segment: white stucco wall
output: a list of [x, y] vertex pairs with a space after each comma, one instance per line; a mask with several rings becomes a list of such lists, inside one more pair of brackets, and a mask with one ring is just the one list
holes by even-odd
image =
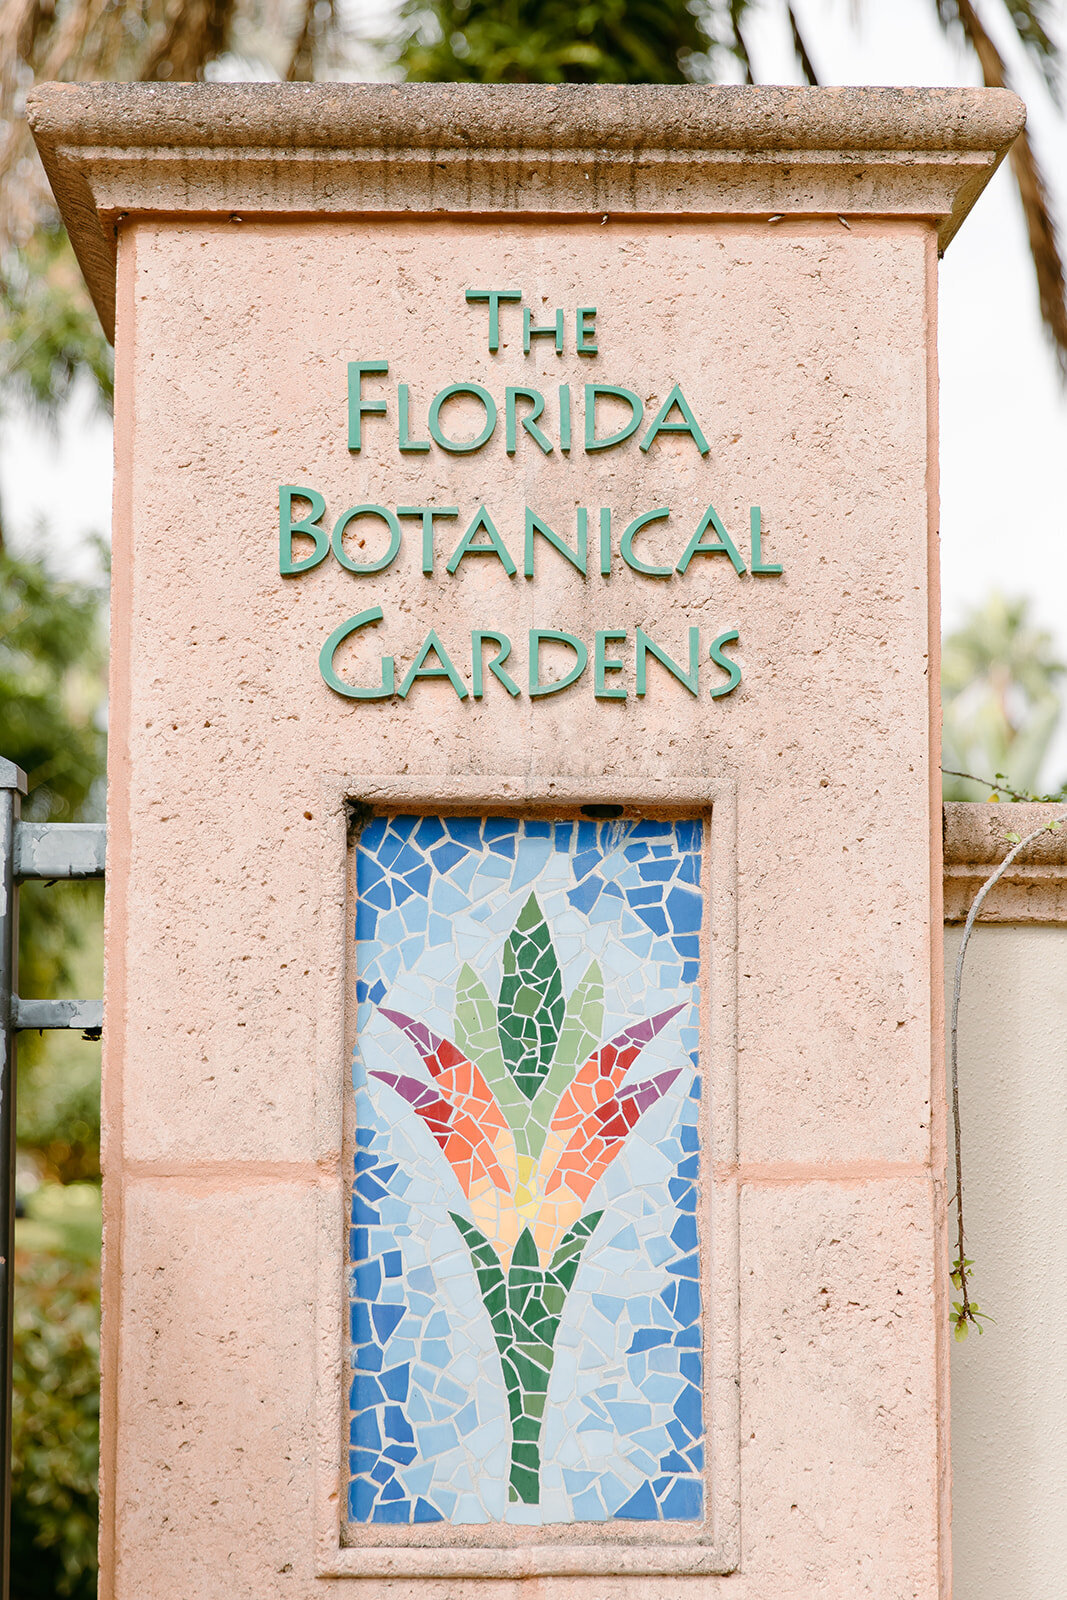
[[[1067, 927], [1007, 925], [978, 927], [968, 948], [961, 1009], [960, 1071], [968, 1255], [974, 1260], [974, 1297], [993, 1317], [983, 1336], [952, 1346], [953, 1551], [955, 1600], [1054, 1600], [1067, 1594]], [[950, 926], [945, 932], [948, 993], [962, 929]]]

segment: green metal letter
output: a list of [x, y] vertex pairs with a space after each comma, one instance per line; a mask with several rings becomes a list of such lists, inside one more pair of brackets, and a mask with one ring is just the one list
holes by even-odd
[[348, 448], [355, 453], [362, 449], [362, 418], [364, 414], [386, 414], [387, 405], [385, 400], [363, 400], [362, 383], [364, 374], [388, 374], [388, 363], [384, 361], [348, 362]]
[[[431, 629], [418, 652], [398, 691], [399, 698], [405, 698], [416, 680], [448, 678], [460, 700], [467, 698], [468, 692], [464, 683], [438, 636], [435, 630]], [[439, 666], [425, 665], [428, 654], [432, 649], [439, 660]]]
[[[449, 386], [439, 392], [431, 403], [428, 420], [431, 437], [442, 448], [452, 453], [470, 453], [482, 447], [492, 435], [497, 421], [497, 410], [495, 400], [484, 387], [475, 383], [458, 383]], [[482, 431], [471, 441], [457, 442], [446, 439], [442, 434], [439, 421], [441, 408], [446, 401], [458, 394], [470, 394], [482, 402], [486, 411], [486, 423]]]
[[521, 301], [521, 290], [481, 290], [469, 289], [464, 292], [467, 303], [489, 302], [489, 334], [488, 347], [491, 353], [496, 353], [499, 348], [500, 335], [499, 324], [499, 306], [502, 301]]
[[505, 391], [506, 438], [506, 452], [513, 455], [516, 451], [517, 429], [516, 401], [519, 396], [532, 402], [533, 408], [529, 415], [521, 419], [521, 427], [527, 431], [544, 454], [552, 453], [553, 446], [544, 433], [536, 425], [536, 420], [543, 413], [545, 404], [544, 397], [537, 389], [519, 386], [508, 386]]
[[669, 567], [649, 566], [633, 554], [633, 542], [636, 534], [653, 521], [662, 520], [670, 516], [669, 507], [662, 507], [640, 516], [630, 523], [623, 534], [620, 547], [622, 558], [631, 569], [645, 575], [661, 577], [672, 577], [673, 569]]
[[[475, 517], [447, 563], [446, 569], [450, 575], [454, 574], [463, 558], [470, 555], [483, 556], [492, 555], [499, 559], [509, 577], [514, 577], [517, 569], [484, 505], [479, 508]], [[476, 534], [483, 530], [489, 541], [486, 545], [473, 543]]]
[[696, 697], [698, 693], [700, 654], [699, 628], [694, 626], [689, 628], [689, 669], [687, 673], [675, 662], [671, 656], [654, 642], [639, 626], [636, 631], [636, 693], [639, 698], [646, 694], [647, 656], [651, 653], [680, 682]]
[[781, 575], [783, 571], [782, 565], [773, 563], [764, 563], [762, 559], [761, 538], [761, 508], [753, 505], [750, 509], [750, 536], [751, 572], [755, 575]]
[[335, 655], [342, 642], [357, 630], [382, 620], [383, 614], [381, 607], [375, 606], [356, 615], [344, 622], [329, 635], [320, 652], [319, 661], [320, 672], [327, 686], [343, 697], [359, 700], [378, 700], [391, 697], [394, 693], [395, 677], [394, 660], [392, 656], [382, 656], [382, 682], [380, 687], [367, 689], [351, 685], [338, 678], [333, 665]]
[[407, 453], [419, 453], [430, 452], [430, 441], [411, 441], [409, 421], [409, 386], [403, 383], [398, 386], [398, 430], [400, 451]]
[[[588, 661], [588, 649], [582, 641], [572, 634], [557, 630], [536, 628], [529, 631], [529, 691], [531, 698], [557, 693], [573, 684], [583, 673]], [[559, 681], [546, 684], [541, 683], [539, 659], [541, 643], [546, 640], [560, 642], [573, 649], [576, 656], [575, 666]]]
[[531, 579], [534, 574], [534, 534], [539, 533], [575, 567], [582, 575], [586, 576], [587, 556], [587, 514], [579, 507], [577, 519], [576, 548], [572, 548], [536, 513], [526, 506], [525, 514], [524, 575]]
[[[707, 454], [710, 448], [680, 387], [675, 385], [657, 413], [639, 447], [643, 453], [647, 451], [658, 433], [689, 433], [696, 443], [701, 454]], [[682, 421], [669, 422], [665, 419], [675, 405], [680, 410]]]
[[564, 330], [564, 314], [562, 309], [556, 311], [553, 323], [547, 325], [537, 326], [532, 325], [530, 308], [523, 307], [523, 352], [529, 354], [533, 337], [554, 337], [556, 354], [561, 354], [563, 350]]
[[581, 355], [595, 355], [597, 351], [595, 320], [597, 312], [595, 307], [578, 307], [576, 313], [577, 353]]
[[[585, 384], [584, 389], [585, 411], [585, 449], [587, 453], [612, 447], [628, 439], [640, 426], [644, 414], [643, 402], [637, 394], [624, 387], [600, 384]], [[631, 409], [631, 420], [620, 430], [601, 439], [597, 439], [595, 433], [595, 412], [596, 400], [601, 396], [613, 396], [627, 402]]]
[[[335, 556], [340, 565], [350, 572], [364, 575], [382, 571], [390, 565], [400, 550], [401, 542], [401, 530], [396, 516], [384, 506], [364, 504], [349, 508], [336, 522], [331, 537], [331, 545]], [[382, 519], [390, 531], [390, 541], [385, 555], [375, 562], [362, 564], [354, 561], [347, 555], [343, 545], [343, 534], [350, 523], [362, 515], [372, 515]]]
[[740, 635], [736, 629], [719, 635], [709, 646], [709, 658], [728, 674], [728, 682], [711, 690], [711, 698], [718, 698], [731, 693], [742, 681], [741, 668], [732, 660], [723, 654], [723, 647], [727, 644], [738, 641]]
[[624, 670], [625, 662], [605, 657], [605, 647], [608, 642], [625, 641], [628, 635], [625, 630], [610, 629], [596, 631], [594, 641], [594, 692], [597, 699], [622, 700], [627, 699], [627, 691], [620, 687], [607, 688], [605, 682], [605, 672], [615, 672]]
[[[744, 575], [746, 569], [743, 561], [713, 507], [710, 504], [676, 568], [679, 573], [685, 573], [694, 555], [727, 555], [738, 575]], [[709, 527], [717, 534], [717, 542], [710, 544], [701, 543]]]
[[611, 508], [600, 508], [600, 574], [606, 577], [610, 575], [611, 567]]
[[[323, 560], [329, 551], [330, 543], [326, 530], [315, 525], [325, 510], [325, 498], [316, 490], [283, 484], [279, 490], [279, 570], [281, 575], [290, 576], [311, 570]], [[298, 560], [293, 558], [292, 537], [295, 532], [313, 539], [315, 548], [311, 555]], [[308, 501], [311, 509], [302, 520], [293, 521], [292, 502], [295, 497]]]
[[399, 506], [396, 513], [398, 517], [419, 516], [422, 521], [422, 572], [427, 575], [432, 575], [434, 570], [433, 526], [433, 517], [458, 517], [458, 507]]
[[497, 654], [488, 663], [489, 670], [514, 698], [520, 694], [520, 688], [503, 668], [503, 664], [510, 656], [512, 645], [507, 635], [490, 630], [473, 630], [471, 635], [472, 647], [472, 698], [481, 699], [484, 693], [484, 676], [482, 652], [485, 643], [490, 642], [497, 646]]

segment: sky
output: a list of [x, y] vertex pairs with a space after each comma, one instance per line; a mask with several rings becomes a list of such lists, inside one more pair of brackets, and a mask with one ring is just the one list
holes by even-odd
[[[951, 629], [992, 590], [1031, 597], [1035, 618], [1053, 633], [1060, 656], [1067, 662], [1067, 402], [1042, 330], [1021, 212], [1006, 162], [975, 206], [941, 264], [939, 322], [941, 401], [942, 596], [944, 625]], [[7, 418], [0, 442], [0, 495], [13, 548], [48, 552], [55, 570], [84, 577], [99, 566], [91, 535], [107, 533], [110, 519], [111, 465], [110, 425], [81, 391], [54, 434], [31, 418]], [[960, 46], [947, 39], [936, 22], [934, 0], [793, 0], [820, 79], [826, 83], [935, 85], [978, 82], [977, 70]], [[1030, 126], [1067, 241], [1067, 121], [1054, 110], [1039, 77], [1013, 43], [1002, 0], [980, 0], [978, 8], [1011, 64], [1015, 87], [1027, 101]], [[782, 4], [767, 0], [754, 13], [747, 33], [758, 80], [766, 82], [799, 82]], [[1067, 777], [1067, 724], [1065, 717], [1043, 778], [1050, 786]], [[1059, 37], [1067, 42], [1067, 0], [1052, 7]], [[356, 0], [366, 17], [382, 15], [387, 0]], [[360, 52], [361, 72], [372, 57]]]

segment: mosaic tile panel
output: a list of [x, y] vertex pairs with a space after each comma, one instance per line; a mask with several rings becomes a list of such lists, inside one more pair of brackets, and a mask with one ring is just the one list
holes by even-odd
[[357, 1126], [350, 1237], [350, 1521], [359, 1524], [550, 1524], [696, 1520], [704, 1515], [701, 1289], [697, 1225], [702, 824], [696, 820], [573, 821], [397, 816], [372, 819], [359, 838], [356, 856], [358, 1045], [354, 1066]]

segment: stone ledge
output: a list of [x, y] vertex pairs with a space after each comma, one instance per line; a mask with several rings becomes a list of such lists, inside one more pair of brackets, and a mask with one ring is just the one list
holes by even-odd
[[810, 89], [719, 86], [570, 86], [338, 84], [292, 85], [50, 85], [31, 91], [26, 114], [106, 332], [113, 333], [116, 224], [128, 214], [349, 215], [362, 212], [674, 215], [909, 217], [935, 223], [943, 250], [1023, 125], [1026, 112], [1020, 99], [1002, 90], [875, 88]]
[[1062, 831], [1043, 835], [1023, 852], [985, 901], [979, 920], [984, 923], [1015, 923], [1048, 924], [1067, 923], [1067, 804], [950, 802], [943, 806], [944, 870], [944, 923], [963, 923], [979, 889], [1011, 847], [1004, 836], [1010, 832], [1025, 835], [1046, 822], [1062, 816], [1066, 823]]

